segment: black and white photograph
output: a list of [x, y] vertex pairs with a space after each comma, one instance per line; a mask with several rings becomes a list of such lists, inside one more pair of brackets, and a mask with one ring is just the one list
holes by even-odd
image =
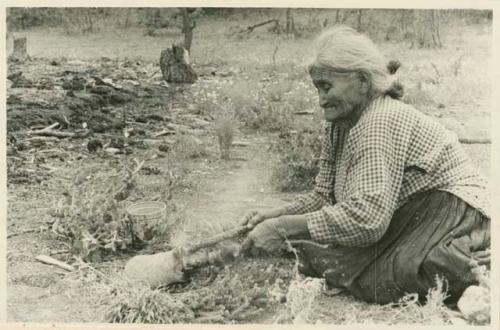
[[11, 5], [5, 8], [6, 69], [5, 132], [7, 204], [5, 265], [7, 322], [23, 324], [178, 324], [265, 325], [492, 326], [498, 321], [495, 291], [499, 277], [491, 266], [496, 254], [492, 246], [492, 133], [495, 12], [486, 0], [481, 8], [415, 8], [325, 7], [221, 6], [147, 7], [80, 7]]

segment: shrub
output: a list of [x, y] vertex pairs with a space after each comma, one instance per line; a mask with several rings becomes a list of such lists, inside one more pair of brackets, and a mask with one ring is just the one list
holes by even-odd
[[301, 191], [311, 189], [314, 185], [314, 180], [319, 171], [319, 157], [321, 150], [321, 145], [322, 133], [320, 129], [304, 129], [300, 131], [288, 133], [282, 133], [274, 147], [279, 155], [279, 160], [272, 173], [272, 181], [278, 190], [287, 192], [294, 191]]
[[62, 10], [55, 8], [17, 8], [7, 8], [7, 16], [6, 18], [8, 30], [22, 30], [41, 26], [45, 25], [50, 26], [54, 26], [60, 24], [62, 21]]
[[254, 92], [260, 89], [260, 86], [254, 85], [247, 81], [239, 81], [225, 87], [223, 94], [224, 99], [232, 103], [236, 118], [242, 122], [247, 127], [256, 129], [260, 127], [259, 116], [260, 109], [262, 105], [262, 101], [260, 95]]
[[57, 218], [52, 227], [52, 231], [61, 238], [69, 241], [72, 246], [71, 252], [81, 257], [85, 260], [98, 261], [104, 253], [124, 249], [132, 243], [128, 224], [122, 203], [127, 197], [135, 182], [124, 178], [131, 178], [131, 170], [116, 170], [112, 167], [108, 169], [100, 164], [99, 165], [83, 167], [77, 174], [72, 182], [65, 188], [64, 197], [54, 209], [53, 215]]
[[208, 154], [205, 144], [199, 139], [193, 136], [184, 134], [180, 134], [175, 139], [173, 147], [173, 151], [178, 158], [195, 158], [206, 157]]
[[[151, 179], [150, 182], [141, 175], [143, 163], [133, 165], [127, 165], [122, 168], [118, 168], [109, 164], [98, 164], [90, 166], [82, 166], [73, 180], [63, 187], [64, 191], [63, 197], [52, 209], [52, 214], [56, 219], [52, 226], [52, 231], [62, 240], [68, 241], [71, 246], [70, 252], [86, 261], [97, 262], [104, 256], [136, 246], [143, 237], [137, 236], [136, 227], [132, 233], [131, 223], [128, 218], [125, 211], [126, 204], [142, 198], [150, 199], [159, 199], [167, 203], [169, 219], [150, 223], [139, 231], [143, 230], [147, 231], [150, 238], [164, 236], [167, 231], [166, 226], [172, 224], [177, 214], [175, 205], [168, 203], [173, 186], [178, 182], [169, 171], [159, 178]], [[154, 179], [156, 182], [155, 187], [151, 184]]]
[[226, 160], [230, 158], [230, 151], [234, 137], [237, 127], [237, 123], [233, 109], [225, 105], [215, 116], [214, 128], [218, 141], [219, 145], [220, 155], [222, 159]]

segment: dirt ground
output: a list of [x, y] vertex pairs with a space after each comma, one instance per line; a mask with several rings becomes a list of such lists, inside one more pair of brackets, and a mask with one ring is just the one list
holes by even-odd
[[[9, 75], [21, 70], [31, 85], [20, 79], [17, 86], [8, 86], [8, 195], [7, 306], [8, 321], [53, 323], [68, 322], [101, 322], [105, 307], [99, 298], [90, 296], [86, 287], [72, 273], [35, 261], [34, 256], [44, 254], [72, 264], [75, 260], [68, 254], [70, 247], [49, 230], [54, 221], [53, 208], [62, 195], [64, 185], [84, 166], [118, 166], [134, 158], [140, 159], [152, 151], [159, 156], [148, 165], [161, 171], [175, 169], [183, 180], [171, 199], [184, 213], [187, 229], [209, 232], [203, 228], [210, 228], [212, 232], [228, 228], [251, 210], [272, 207], [291, 201], [296, 194], [277, 192], [270, 183], [271, 170], [277, 160], [269, 147], [274, 135], [240, 129], [237, 139], [240, 144], [232, 149], [231, 160], [221, 161], [217, 153], [217, 142], [211, 130], [211, 119], [203, 114], [193, 112], [189, 104], [195, 97], [188, 88], [164, 85], [154, 61], [96, 59], [76, 60], [35, 58], [27, 63], [9, 65]], [[490, 114], [483, 98], [477, 104], [473, 98], [470, 104], [448, 104], [444, 107], [430, 107], [422, 110], [464, 138], [472, 139], [490, 138]], [[360, 302], [345, 293], [332, 296], [323, 296], [315, 304], [324, 309], [314, 321], [325, 323], [348, 324], [370, 321], [384, 322], [387, 310], [381, 313], [379, 307]], [[248, 258], [229, 265], [229, 272], [238, 273], [248, 282], [261, 280], [267, 269], [276, 270], [275, 277], [290, 281], [294, 259], [266, 260]], [[95, 129], [93, 138], [115, 145], [118, 152], [91, 152], [88, 146], [91, 136], [25, 142], [30, 137], [25, 131], [46, 127], [56, 121], [66, 124], [59, 127], [64, 131], [85, 131], [87, 126]], [[207, 156], [178, 159], [182, 155], [169, 152], [179, 135], [195, 137], [189, 148], [195, 148], [200, 142], [206, 147]], [[482, 172], [489, 178], [490, 144], [464, 144], [465, 149]], [[109, 275], [119, 274], [131, 253], [125, 252], [95, 263], [95, 267]], [[246, 318], [239, 320], [222, 319], [217, 323], [272, 323], [277, 310], [261, 308]], [[238, 72], [220, 75], [211, 67], [199, 66], [198, 70], [208, 73], [199, 80], [214, 91], [219, 82], [238, 78]], [[210, 271], [200, 271], [191, 285], [212, 289], [218, 285]], [[183, 242], [196, 232], [185, 232], [170, 236], [167, 244], [148, 249], [161, 249]], [[96, 77], [109, 78], [123, 85], [118, 88], [95, 88]], [[130, 140], [138, 143], [125, 146], [114, 140], [128, 128], [136, 129]], [[165, 129], [176, 133], [166, 133], [158, 138], [153, 135]], [[80, 88], [82, 83], [92, 82], [92, 88]], [[146, 248], [136, 253], [151, 252]], [[160, 180], [151, 175], [150, 181]], [[126, 126], [120, 125], [125, 117]], [[326, 311], [323, 306], [333, 306]]]
[[[37, 262], [32, 259], [34, 255], [48, 253], [52, 242], [39, 234], [26, 234], [9, 239], [9, 253], [8, 264], [9, 283], [8, 290], [8, 313], [10, 321], [25, 322], [83, 322], [96, 321], [100, 307], [91, 304], [87, 305], [83, 304], [77, 293], [67, 291], [62, 288], [54, 290], [58, 283], [64, 276], [64, 271]], [[235, 157], [247, 160], [237, 160], [224, 164], [224, 168], [214, 175], [207, 178], [200, 178], [201, 190], [195, 193], [177, 197], [189, 211], [187, 215], [194, 222], [204, 223], [219, 222], [221, 217], [231, 220], [239, 220], [247, 211], [260, 207], [270, 207], [279, 203], [284, 203], [283, 198], [288, 197], [274, 193], [269, 185], [268, 172], [265, 159], [260, 151], [266, 147], [266, 139], [251, 137], [252, 147], [236, 151]]]
[[[56, 247], [54, 241], [43, 235], [32, 233], [10, 238], [8, 244], [8, 312], [9, 321], [24, 322], [99, 322], [103, 307], [81, 298], [85, 295], [85, 287], [78, 290], [61, 287], [61, 282], [66, 275], [64, 271], [34, 261], [33, 257], [38, 254], [48, 254]], [[250, 147], [239, 148], [234, 155], [236, 159], [225, 164], [216, 171], [200, 176], [199, 189], [196, 193], [179, 194], [176, 198], [188, 211], [187, 217], [197, 223], [218, 223], [223, 218], [230, 221], [239, 219], [250, 210], [262, 207], [266, 208], [285, 203], [293, 197], [289, 194], [276, 193], [269, 183], [269, 165], [270, 155], [265, 152], [268, 145], [266, 137], [248, 136], [245, 140], [250, 143]], [[24, 210], [27, 203], [36, 204], [30, 208], [33, 218], [25, 215], [24, 219], [29, 220], [31, 226], [42, 219], [34, 214], [42, 214], [44, 205], [42, 198], [34, 198], [36, 187], [28, 192], [31, 198], [10, 203], [11, 207], [17, 206]], [[358, 304], [359, 310], [369, 310], [370, 306], [359, 302], [346, 294], [336, 297], [323, 297], [321, 305], [328, 304], [343, 306]], [[264, 312], [253, 320], [260, 323], [272, 322], [274, 316]], [[324, 323], [337, 322], [344, 317], [326, 314], [323, 318]], [[119, 271], [124, 262], [123, 258], [113, 262], [115, 270]], [[488, 153], [481, 149], [476, 160], [485, 161]], [[22, 194], [18, 189], [12, 189], [11, 193]], [[11, 215], [16, 211], [11, 211]]]

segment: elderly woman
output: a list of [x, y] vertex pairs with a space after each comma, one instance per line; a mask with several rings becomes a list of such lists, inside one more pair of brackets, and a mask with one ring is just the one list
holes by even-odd
[[398, 100], [402, 94], [401, 84], [395, 83], [386, 66], [385, 60], [372, 41], [347, 27], [337, 27], [324, 33], [318, 38], [313, 62], [309, 67], [310, 77], [319, 94], [319, 105], [323, 109], [326, 127], [320, 160], [320, 169], [314, 190], [282, 208], [250, 212], [244, 221], [252, 229], [243, 244], [243, 251], [273, 253], [282, 248], [285, 239], [297, 241], [296, 247], [301, 262], [300, 269], [305, 275], [325, 277], [330, 286], [345, 288], [355, 296], [366, 301], [385, 303], [397, 300], [407, 293], [417, 293], [423, 299], [430, 288], [435, 287], [437, 276], [444, 278], [451, 301], [458, 299], [466, 287], [477, 282], [471, 270], [476, 264], [485, 264], [489, 267], [490, 223], [486, 182], [473, 167], [455, 135], [412, 107]]

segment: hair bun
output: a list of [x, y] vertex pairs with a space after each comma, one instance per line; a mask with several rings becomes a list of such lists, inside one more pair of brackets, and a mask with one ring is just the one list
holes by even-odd
[[397, 60], [390, 60], [386, 67], [390, 75], [395, 74], [401, 65], [401, 64], [402, 63]]
[[400, 99], [403, 97], [404, 93], [404, 87], [400, 82], [396, 81], [394, 81], [390, 87], [385, 93], [385, 95], [387, 95], [394, 99]]

